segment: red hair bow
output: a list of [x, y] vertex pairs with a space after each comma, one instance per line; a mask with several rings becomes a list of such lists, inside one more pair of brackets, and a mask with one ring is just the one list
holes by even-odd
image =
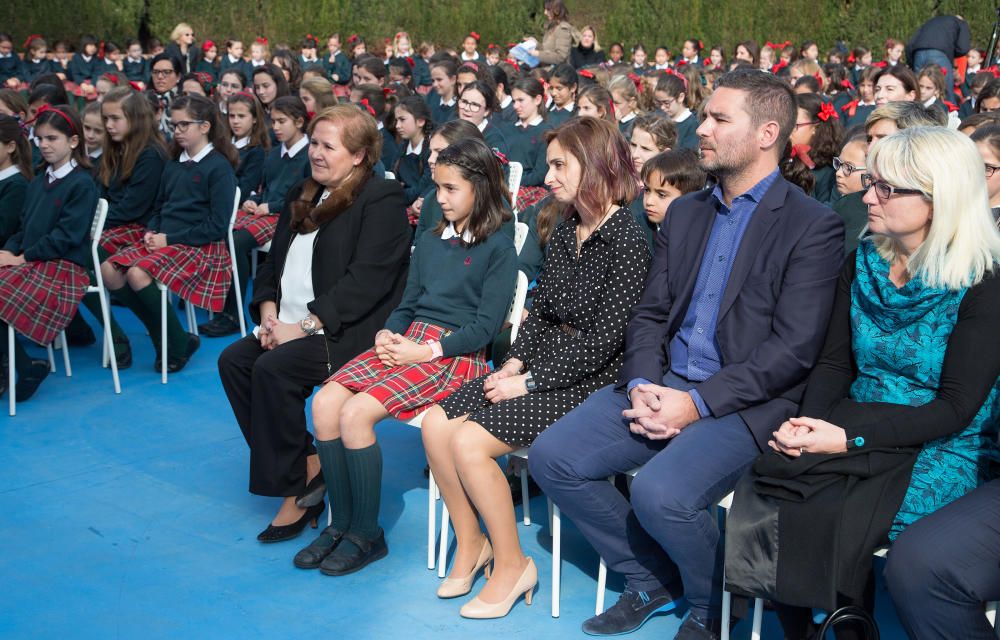
[[202, 44], [202, 48], [203, 52], [208, 52], [211, 48], [216, 46], [216, 44], [211, 40], [207, 40]]
[[408, 37], [406, 33], [401, 31], [395, 34], [395, 39], [399, 39], [403, 37]]
[[494, 43], [489, 43], [487, 46], [487, 50], [494, 50], [500, 48]]
[[515, 67], [519, 67], [519, 63], [516, 59], [510, 58], [506, 58], [505, 62]]
[[840, 82], [840, 86], [845, 89], [855, 89], [855, 87], [851, 81], [847, 79], [845, 79]]
[[948, 71], [948, 69], [942, 66], [941, 68], [940, 66], [940, 70], [942, 74], [943, 75], [947, 75]]
[[629, 80], [631, 80], [635, 86], [638, 91], [642, 91], [642, 80], [637, 74], [633, 73], [629, 73], [627, 76]]
[[829, 120], [831, 117], [835, 120], [839, 119], [839, 117], [834, 106], [830, 103], [823, 103], [821, 108], [817, 115], [819, 119], [825, 122]]
[[507, 44], [507, 48], [513, 48], [517, 43], [512, 42], [508, 42]]
[[25, 124], [31, 124], [37, 122], [40, 116], [48, 112], [55, 113], [62, 117], [66, 121], [74, 135], [78, 135], [78, 132], [73, 122], [67, 114], [63, 111], [48, 104], [43, 104], [36, 112], [35, 118]]
[[821, 89], [822, 89], [824, 82], [822, 77], [819, 71], [817, 71], [812, 74], [819, 84]]
[[130, 87], [134, 89], [135, 91], [140, 92], [143, 90], [141, 85], [138, 82], [130, 81], [128, 83]]
[[348, 37], [347, 41], [350, 45], [351, 44], [359, 40], [359, 36], [356, 34], [352, 34]]
[[478, 43], [479, 42], [481, 37], [479, 33], [473, 31], [468, 34]]
[[788, 61], [782, 58], [777, 64], [773, 65], [771, 71], [773, 74], [777, 74], [780, 70], [788, 66]]
[[984, 72], [992, 74], [996, 78], [1000, 78], [1000, 70], [995, 64], [993, 66], [983, 69], [979, 72]]
[[477, 72], [479, 71], [479, 67], [477, 63], [470, 61], [463, 63], [462, 67], [470, 68]]
[[847, 56], [846, 60], [848, 63], [853, 64], [856, 62], [856, 58], [855, 54], [852, 52]]
[[882, 60], [884, 61], [873, 62], [871, 66], [879, 68], [886, 68], [888, 65], [887, 61]]
[[360, 104], [374, 117], [376, 117], [376, 112], [367, 99], [361, 99]]
[[255, 39], [255, 43], [265, 45], [265, 47], [268, 43], [268, 39], [266, 37], [260, 36]]
[[774, 43], [769, 41], [764, 45], [776, 50], [782, 50], [787, 47], [791, 45], [791, 40], [787, 40], [782, 43]]
[[382, 89], [383, 95], [384, 97], [388, 97], [390, 95], [394, 95], [396, 94], [396, 90], [391, 87], [385, 87]]
[[104, 59], [105, 54], [105, 41], [101, 40], [99, 44], [97, 57]]
[[206, 86], [210, 86], [213, 80], [211, 74], [204, 72], [195, 72], [195, 76], [201, 84]]
[[591, 79], [595, 78], [594, 74], [590, 70], [584, 69], [578, 71], [578, 75]]
[[815, 169], [815, 164], [809, 156], [809, 152], [812, 148], [808, 145], [793, 145], [791, 150], [790, 157], [793, 158], [797, 158], [803, 162], [809, 169]]
[[24, 43], [23, 48], [27, 50], [30, 45], [34, 40], [38, 39], [42, 39], [42, 36], [37, 34], [33, 34], [28, 36]]
[[410, 56], [406, 56], [405, 59], [407, 63], [411, 68], [415, 68], [415, 63], [414, 59]]
[[949, 112], [957, 112], [960, 108], [955, 104], [951, 102], [944, 100], [942, 100], [943, 103], [947, 108]]
[[501, 165], [505, 166], [509, 164], [508, 157], [496, 148], [494, 147], [492, 151], [494, 155], [500, 163]]
[[116, 74], [108, 73], [104, 73], [100, 78], [109, 82], [115, 86], [118, 86], [119, 82], [119, 78]]
[[307, 111], [307, 116], [308, 120], [312, 120], [316, 116], [316, 112], [314, 111]]
[[676, 63], [676, 67], [680, 67], [688, 64], [688, 62], [686, 59], [682, 59]]

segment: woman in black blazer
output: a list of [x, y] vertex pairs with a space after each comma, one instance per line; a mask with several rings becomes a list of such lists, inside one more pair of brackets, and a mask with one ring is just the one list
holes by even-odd
[[325, 486], [304, 414], [305, 401], [323, 380], [373, 343], [374, 337], [401, 298], [406, 279], [411, 231], [405, 213], [406, 201], [399, 183], [376, 178], [371, 169], [379, 160], [381, 136], [372, 117], [351, 105], [337, 105], [318, 114], [309, 128], [311, 176], [288, 194], [267, 259], [262, 264], [255, 279], [249, 313], [258, 325], [253, 334], [230, 345], [218, 358], [221, 381], [250, 450], [250, 491], [255, 494], [285, 498], [275, 519], [257, 538], [264, 543], [294, 538], [324, 510]]

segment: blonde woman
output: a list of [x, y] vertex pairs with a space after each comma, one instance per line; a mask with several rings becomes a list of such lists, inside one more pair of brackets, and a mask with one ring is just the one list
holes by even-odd
[[170, 37], [171, 42], [167, 47], [165, 52], [180, 61], [183, 69], [183, 73], [191, 73], [196, 70], [198, 61], [198, 48], [194, 46], [195, 39], [193, 29], [189, 24], [183, 22], [178, 24], [172, 31]]

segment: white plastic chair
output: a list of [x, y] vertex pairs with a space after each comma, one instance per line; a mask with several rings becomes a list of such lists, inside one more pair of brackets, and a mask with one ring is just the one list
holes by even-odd
[[272, 243], [270, 240], [261, 245], [251, 250], [251, 279], [256, 277], [258, 265], [258, 257], [259, 253], [269, 253]]
[[387, 180], [395, 180], [396, 178], [395, 174], [393, 172], [389, 171], [385, 171], [384, 178]]
[[517, 198], [523, 174], [523, 166], [520, 162], [511, 161], [508, 165], [508, 188], [511, 194], [511, 204], [516, 220], [518, 212], [516, 206]]
[[[240, 198], [240, 189], [236, 187], [233, 206], [227, 232], [227, 243], [236, 299], [241, 336], [246, 336], [246, 324], [243, 309], [242, 293], [237, 274], [233, 230], [239, 208]], [[156, 284], [161, 294], [161, 384], [167, 384], [167, 309], [169, 302], [169, 292], [166, 286], [156, 280]], [[198, 335], [197, 320], [194, 306], [190, 301], [186, 301], [185, 310], [189, 332]]]
[[528, 225], [521, 222], [515, 222], [514, 227], [514, 243], [517, 254], [520, 255], [522, 249], [528, 236], [529, 230]]
[[[8, 333], [7, 337], [8, 341], [8, 373], [9, 416], [16, 416], [16, 373], [14, 352], [15, 348], [16, 334], [12, 324], [8, 324]], [[67, 377], [72, 377], [72, 372], [69, 360], [68, 349], [66, 338], [65, 331], [61, 331], [58, 338], [60, 346], [63, 352], [63, 358]], [[52, 345], [47, 345], [49, 367], [52, 372], [56, 371]]]

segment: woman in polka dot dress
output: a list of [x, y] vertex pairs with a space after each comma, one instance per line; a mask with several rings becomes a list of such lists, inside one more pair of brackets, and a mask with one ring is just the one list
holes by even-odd
[[[463, 617], [492, 618], [504, 616], [522, 593], [528, 602], [538, 578], [534, 563], [521, 552], [508, 482], [493, 459], [530, 444], [543, 430], [587, 398], [595, 390], [614, 381], [622, 362], [625, 328], [630, 309], [640, 297], [650, 260], [643, 232], [627, 208], [616, 203], [633, 201], [638, 182], [626, 142], [613, 124], [593, 118], [574, 119], [548, 134], [546, 184], [568, 213], [553, 233], [532, 310], [523, 325], [503, 367], [491, 374], [469, 382], [430, 410], [423, 422], [422, 434], [430, 466], [449, 510], [459, 545], [450, 577], [441, 584], [437, 596], [447, 598], [468, 594], [480, 569], [487, 568], [488, 583], [478, 595], [460, 609]], [[485, 522], [489, 538], [480, 530], [479, 514]]]

